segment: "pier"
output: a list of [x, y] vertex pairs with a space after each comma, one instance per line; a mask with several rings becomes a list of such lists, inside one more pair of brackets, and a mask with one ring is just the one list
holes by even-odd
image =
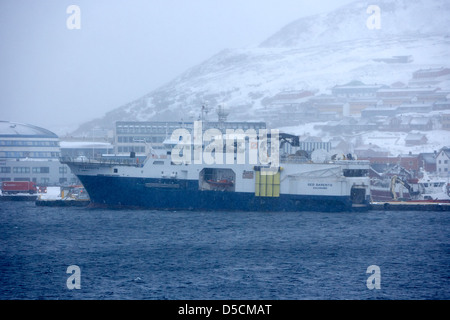
[[370, 203], [370, 210], [379, 210], [392, 211], [390, 210], [399, 211], [450, 211], [450, 202], [446, 201], [430, 201], [426, 200], [422, 201], [419, 200], [415, 201], [397, 201], [375, 202]]

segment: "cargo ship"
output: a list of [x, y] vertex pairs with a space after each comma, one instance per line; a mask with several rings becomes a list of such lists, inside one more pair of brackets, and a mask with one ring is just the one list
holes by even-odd
[[[233, 140], [223, 137], [226, 143], [217, 143], [219, 138], [197, 139], [194, 130], [193, 139], [187, 132], [185, 136], [173, 133], [171, 137], [164, 142], [166, 152], [158, 155], [150, 146], [149, 153], [143, 161], [132, 153], [128, 159], [114, 159], [60, 158], [61, 162], [68, 165], [80, 181], [88, 193], [92, 206], [147, 208], [160, 210], [245, 211], [335, 211], [364, 210], [370, 208], [370, 195], [369, 162], [358, 160], [333, 160], [325, 159], [316, 162], [293, 155], [280, 154], [280, 139], [285, 137], [281, 134], [246, 134], [244, 138], [240, 136]], [[208, 146], [207, 141], [212, 141]]]

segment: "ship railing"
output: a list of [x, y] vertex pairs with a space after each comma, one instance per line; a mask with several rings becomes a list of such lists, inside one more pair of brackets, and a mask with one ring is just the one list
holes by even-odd
[[351, 166], [357, 165], [366, 166], [370, 164], [369, 160], [333, 160], [329, 159], [322, 162], [315, 162], [308, 158], [304, 156], [292, 155], [281, 155], [280, 158], [280, 162], [283, 163], [326, 163], [330, 164], [347, 165], [353, 165]]
[[286, 155], [281, 155], [280, 158], [280, 163], [310, 163], [311, 161], [311, 160], [305, 157], [300, 156]]
[[335, 164], [344, 165], [350, 165], [348, 164], [355, 165], [368, 166], [370, 163], [370, 161], [368, 160], [332, 160], [331, 162]]
[[121, 165], [139, 167], [143, 167], [143, 162], [140, 162], [133, 158], [119, 159], [92, 158], [84, 157], [74, 157], [64, 156], [59, 159], [62, 164], [68, 164], [73, 163], [77, 164], [96, 165], [103, 165], [108, 166]]

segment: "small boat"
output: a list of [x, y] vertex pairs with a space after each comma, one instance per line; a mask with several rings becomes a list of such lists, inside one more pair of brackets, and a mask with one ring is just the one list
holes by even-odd
[[218, 186], [218, 187], [222, 186], [224, 187], [233, 186], [234, 182], [227, 179], [222, 179], [220, 180], [207, 180], [208, 183], [214, 186]]
[[61, 187], [60, 191], [60, 195], [56, 197], [51, 197], [39, 196], [34, 203], [38, 206], [59, 207], [70, 207], [68, 206], [82, 207], [86, 206], [90, 204], [90, 200], [88, 195], [86, 191], [83, 186], [75, 185], [73, 186], [65, 187]]
[[416, 178], [387, 173], [371, 179], [371, 196], [373, 202], [386, 202], [400, 200], [409, 200], [413, 201], [422, 200], [435, 200], [439, 202], [450, 202], [450, 183], [448, 178], [430, 174], [422, 170], [421, 173], [422, 178]]
[[450, 201], [450, 186], [449, 179], [447, 178], [437, 176], [433, 176], [423, 171], [423, 177], [418, 180], [418, 188], [421, 196], [417, 199], [424, 200], [437, 200], [441, 201], [446, 200]]

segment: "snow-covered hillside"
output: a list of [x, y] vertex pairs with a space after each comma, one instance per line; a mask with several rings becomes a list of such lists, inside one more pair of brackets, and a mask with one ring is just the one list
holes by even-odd
[[[438, 67], [449, 67], [448, 54], [450, 50], [450, 33], [447, 27], [450, 23], [450, 4], [445, 0], [414, 0], [390, 1], [370, 1], [380, 7], [381, 29], [369, 30], [365, 24], [370, 15], [366, 10], [370, 3], [357, 1], [327, 14], [304, 18], [293, 22], [266, 40], [259, 47], [224, 50], [199, 65], [193, 67], [168, 83], [138, 99], [107, 113], [103, 118], [94, 120], [81, 126], [74, 134], [82, 134], [90, 131], [93, 126], [111, 128], [115, 120], [196, 120], [204, 103], [213, 108], [224, 103], [230, 110], [229, 120], [264, 120], [263, 115], [277, 114], [279, 110], [275, 108], [269, 110], [264, 101], [280, 92], [288, 90], [312, 90], [317, 94], [328, 93], [333, 86], [347, 83], [353, 80], [358, 80], [368, 84], [390, 84], [400, 81], [407, 84], [413, 72], [419, 69]], [[411, 56], [413, 61], [409, 63], [386, 63], [375, 60], [400, 55]], [[449, 80], [440, 84], [441, 89], [450, 89]]]
[[[264, 47], [302, 47], [320, 44], [365, 39], [380, 39], [401, 36], [406, 38], [421, 35], [442, 35], [450, 22], [450, 2], [443, 0], [424, 1], [420, 0], [376, 0], [372, 1], [356, 1], [328, 13], [301, 18], [287, 25], [260, 45]], [[367, 28], [366, 23], [374, 12], [368, 7], [374, 5], [379, 8], [380, 28], [375, 30]]]
[[[435, 151], [439, 151], [442, 147], [450, 147], [450, 132], [443, 130], [434, 130], [423, 132], [427, 139], [427, 143], [423, 145], [411, 146], [406, 145], [405, 140], [409, 133], [407, 132], [389, 132], [383, 131], [372, 130], [368, 131], [340, 137], [353, 144], [347, 149], [339, 149], [343, 153], [354, 153], [354, 147], [358, 144], [366, 146], [374, 146], [387, 153], [391, 156], [396, 156], [411, 153], [415, 154], [424, 153], [430, 153]], [[297, 135], [304, 139], [310, 136], [320, 137], [324, 141], [332, 141], [334, 136], [323, 132], [317, 128], [326, 123], [318, 122], [314, 122], [298, 126], [290, 126], [279, 128], [281, 132]]]

